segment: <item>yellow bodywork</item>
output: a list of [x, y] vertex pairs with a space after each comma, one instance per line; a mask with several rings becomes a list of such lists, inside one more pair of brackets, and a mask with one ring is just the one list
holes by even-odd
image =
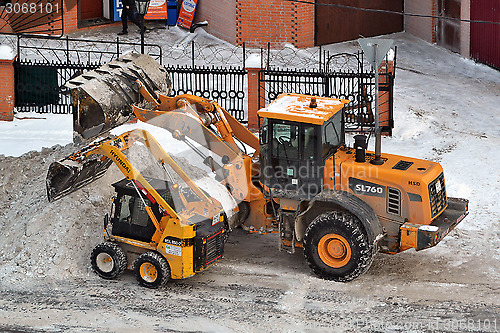
[[[89, 149], [83, 152], [83, 156], [76, 154], [72, 155], [75, 160], [91, 155], [100, 155], [113, 161], [128, 180], [133, 180], [138, 189], [148, 196], [152, 201], [158, 203], [163, 216], [159, 222], [150, 207], [146, 205], [145, 208], [156, 229], [150, 243], [143, 242], [125, 237], [111, 236], [111, 239], [142, 249], [158, 251], [166, 258], [170, 266], [172, 279], [181, 279], [194, 275], [193, 258], [194, 257], [192, 240], [196, 235], [196, 225], [188, 220], [195, 214], [203, 216], [207, 219], [211, 219], [218, 214], [223, 212], [221, 204], [213, 198], [209, 198], [189, 177], [165, 151], [152, 135], [144, 130], [136, 130], [127, 132], [113, 139], [95, 144]], [[186, 203], [184, 211], [176, 212], [130, 162], [123, 151], [131, 147], [136, 142], [140, 142], [147, 148], [159, 163], [168, 165], [185, 181], [201, 200], [199, 201]], [[166, 238], [174, 238], [180, 240], [178, 245], [164, 242]]]

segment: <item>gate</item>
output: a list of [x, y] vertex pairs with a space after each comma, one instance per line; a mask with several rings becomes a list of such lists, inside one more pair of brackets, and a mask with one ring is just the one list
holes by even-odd
[[[70, 96], [61, 88], [68, 80], [82, 73], [96, 68], [118, 57], [125, 51], [140, 49], [140, 44], [120, 42], [118, 38], [116, 42], [102, 41], [92, 41], [81, 39], [61, 38], [46, 36], [31, 36], [17, 35], [17, 51], [18, 57], [14, 63], [15, 73], [15, 112], [22, 112], [53, 113], [59, 114], [72, 113], [72, 105]], [[162, 50], [158, 45], [146, 44], [146, 48], [151, 56], [162, 62]]]
[[449, 49], [454, 52], [460, 52], [460, 44], [461, 24], [459, 20], [461, 17], [461, 0], [438, 0], [438, 9], [439, 17], [443, 17], [443, 19], [439, 18], [437, 24], [437, 44]]
[[99, 65], [93, 64], [50, 63], [26, 61], [14, 61], [15, 75], [15, 104], [17, 112], [31, 112], [44, 113], [67, 114], [73, 112], [73, 107], [71, 101], [71, 97], [63, 92], [60, 87], [65, 84], [68, 80], [86, 71], [99, 67]]
[[[500, 24], [475, 23], [471, 23], [471, 57], [481, 62], [489, 65], [498, 69], [500, 69]], [[500, 22], [500, 2], [497, 0], [471, 0], [471, 19], [495, 22]]]
[[345, 6], [361, 7], [385, 10], [403, 13], [403, 0], [351, 1], [353, 0], [316, 0], [315, 13], [315, 45], [320, 45], [358, 39], [361, 36], [369, 37], [403, 31], [403, 16], [395, 14], [357, 10], [349, 8], [343, 8], [325, 5], [320, 4], [335, 4]]

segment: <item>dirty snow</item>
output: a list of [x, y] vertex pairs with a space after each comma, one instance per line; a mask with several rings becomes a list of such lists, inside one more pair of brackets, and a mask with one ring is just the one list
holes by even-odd
[[[334, 283], [316, 278], [307, 267], [300, 250], [293, 255], [277, 251], [277, 234], [257, 235], [238, 230], [231, 234], [223, 260], [205, 272], [189, 279], [172, 283], [164, 290], [146, 290], [137, 285], [131, 272], [115, 281], [104, 281], [91, 272], [88, 260], [92, 248], [102, 240], [102, 216], [109, 211], [112, 193], [111, 182], [122, 178], [114, 165], [101, 180], [53, 203], [46, 202], [45, 176], [49, 164], [78, 149], [70, 143], [71, 115], [36, 115], [47, 119], [18, 119], [10, 123], [0, 123], [0, 258], [0, 330], [61, 332], [66, 331], [106, 332], [143, 331], [231, 331], [417, 332], [498, 331], [500, 326], [500, 207], [496, 198], [500, 190], [499, 154], [500, 136], [500, 73], [406, 34], [389, 35], [398, 47], [394, 103], [395, 121], [394, 136], [383, 139], [382, 151], [438, 161], [444, 166], [448, 195], [470, 199], [470, 215], [436, 247], [419, 252], [409, 251], [395, 256], [377, 255], [368, 273], [348, 284]], [[163, 43], [188, 37], [181, 30], [154, 30], [147, 38]], [[355, 41], [324, 47], [332, 52], [354, 52], [358, 47]], [[196, 38], [224, 49], [227, 45], [200, 30]], [[88, 33], [112, 39], [118, 27]], [[177, 143], [168, 148], [183, 157], [186, 148]]]

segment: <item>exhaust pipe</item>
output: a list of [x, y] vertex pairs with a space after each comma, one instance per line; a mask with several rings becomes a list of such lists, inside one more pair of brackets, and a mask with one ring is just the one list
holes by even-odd
[[366, 160], [366, 156], [365, 152], [367, 147], [366, 142], [366, 136], [364, 135], [358, 135], [354, 136], [355, 141], [354, 145], [355, 151], [356, 149], [355, 161], [359, 163], [364, 163]]

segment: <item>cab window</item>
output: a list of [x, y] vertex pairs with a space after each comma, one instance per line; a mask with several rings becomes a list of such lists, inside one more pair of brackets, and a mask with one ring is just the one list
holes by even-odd
[[272, 129], [272, 156], [274, 157], [288, 159], [286, 160], [294, 159], [294, 160], [298, 159], [299, 153], [299, 135], [298, 137], [299, 127], [295, 125], [280, 123], [274, 123]]
[[344, 135], [342, 130], [343, 126], [342, 121], [342, 112], [339, 112], [333, 116], [326, 122], [322, 126], [322, 152], [323, 160], [333, 154], [336, 150], [344, 141], [343, 136]]

